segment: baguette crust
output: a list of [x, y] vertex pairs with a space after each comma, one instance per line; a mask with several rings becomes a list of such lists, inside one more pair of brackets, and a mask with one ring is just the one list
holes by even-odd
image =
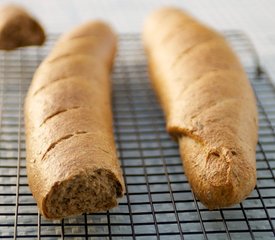
[[19, 47], [34, 45], [42, 45], [45, 40], [45, 34], [43, 29], [36, 19], [35, 19], [28, 13], [22, 8], [18, 6], [10, 4], [0, 7], [0, 49], [8, 50], [12, 50]]
[[[117, 198], [123, 196], [124, 184], [119, 163], [117, 158], [112, 126], [111, 95], [111, 86], [109, 76], [116, 49], [116, 36], [106, 24], [98, 22], [89, 22], [77, 28], [70, 33], [61, 37], [47, 58], [41, 63], [34, 76], [25, 101], [25, 118], [28, 182], [41, 213], [47, 218], [58, 219], [87, 212], [94, 212], [107, 210], [117, 205]], [[94, 32], [98, 33], [92, 42], [90, 37]], [[72, 38], [76, 34], [82, 34], [77, 38]]]
[[252, 88], [238, 59], [222, 36], [192, 18], [178, 9], [172, 8], [162, 8], [151, 15], [146, 22], [143, 38], [149, 62], [149, 67], [152, 83], [157, 93], [166, 116], [167, 130], [179, 143], [181, 156], [183, 161], [185, 172], [195, 194], [200, 200], [205, 205], [210, 209], [225, 207], [242, 201], [254, 189], [256, 182], [256, 169], [255, 152], [257, 141], [257, 130], [258, 123], [256, 103]]

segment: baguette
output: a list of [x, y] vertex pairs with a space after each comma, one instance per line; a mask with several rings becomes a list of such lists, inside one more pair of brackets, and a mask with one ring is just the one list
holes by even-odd
[[19, 47], [34, 45], [42, 45], [45, 40], [45, 34], [43, 29], [36, 19], [35, 19], [28, 13], [22, 8], [18, 6], [9, 4], [10, 5], [5, 5], [0, 7], [0, 49], [7, 50], [12, 50]]
[[111, 86], [109, 76], [116, 50], [116, 37], [108, 25], [98, 21], [84, 24], [61, 37], [49, 55], [42, 63], [35, 73], [25, 101], [26, 152], [27, 156], [27, 172], [29, 185], [36, 200], [41, 213], [47, 218], [54, 219], [61, 219], [68, 216], [81, 214], [86, 212], [90, 213], [107, 210], [117, 205], [117, 198], [122, 197], [124, 192], [124, 183], [116, 152], [112, 126], [111, 95]]
[[254, 188], [256, 183], [256, 169], [255, 152], [257, 141], [258, 120], [255, 96], [244, 71], [238, 59], [223, 37], [211, 29], [203, 25], [179, 9], [166, 7], [159, 10], [150, 15], [145, 24], [143, 39], [149, 63], [149, 68], [152, 84], [159, 98], [166, 117], [167, 131], [178, 141], [185, 172], [193, 191], [200, 201], [210, 209], [215, 209], [229, 206], [240, 202], [247, 197]]

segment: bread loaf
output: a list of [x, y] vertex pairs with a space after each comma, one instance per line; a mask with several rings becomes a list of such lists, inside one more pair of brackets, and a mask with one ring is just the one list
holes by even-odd
[[86, 212], [90, 213], [107, 210], [117, 205], [117, 198], [122, 197], [124, 190], [123, 179], [116, 152], [112, 126], [111, 93], [111, 86], [109, 75], [116, 52], [116, 36], [107, 24], [100, 22], [88, 22], [61, 37], [49, 55], [38, 68], [34, 76], [25, 101], [26, 152], [27, 156], [27, 172], [29, 185], [40, 210], [46, 218], [57, 219]]
[[0, 49], [7, 50], [12, 50], [19, 47], [34, 45], [42, 45], [45, 40], [45, 34], [43, 29], [39, 23], [28, 13], [21, 7], [14, 5], [5, 5], [0, 7]]
[[256, 170], [255, 151], [257, 140], [257, 127], [258, 123], [256, 103], [252, 88], [238, 59], [224, 38], [213, 30], [205, 26], [180, 10], [175, 8], [163, 8], [150, 15], [146, 22], [143, 37], [145, 47], [148, 57], [151, 79], [165, 113], [167, 125], [167, 130], [179, 143], [181, 157], [183, 162], [185, 173], [195, 194], [202, 203], [210, 209], [214, 209], [228, 206], [238, 203], [248, 196], [255, 186], [256, 182]]

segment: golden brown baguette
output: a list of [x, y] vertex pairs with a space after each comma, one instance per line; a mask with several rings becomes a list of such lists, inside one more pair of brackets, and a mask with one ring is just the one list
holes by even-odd
[[238, 203], [248, 196], [255, 186], [256, 182], [256, 170], [255, 151], [257, 140], [257, 111], [255, 97], [246, 75], [238, 59], [223, 37], [214, 31], [198, 22], [180, 10], [173, 8], [163, 8], [150, 15], [145, 24], [143, 39], [148, 58], [152, 83], [157, 93], [166, 116], [167, 130], [179, 143], [181, 156], [184, 166], [185, 172], [195, 194], [200, 200], [205, 205], [210, 209], [225, 207]]
[[34, 45], [42, 45], [45, 40], [45, 34], [43, 29], [36, 19], [35, 19], [21, 7], [14, 5], [8, 4], [10, 5], [5, 5], [0, 7], [0, 49], [7, 50], [12, 50], [19, 47]]
[[[123, 196], [124, 188], [123, 178], [117, 157], [112, 126], [111, 95], [111, 86], [109, 75], [116, 50], [116, 37], [108, 25], [101, 22], [88, 22], [61, 37], [49, 55], [42, 63], [36, 71], [25, 101], [25, 116], [27, 163], [28, 182], [41, 213], [47, 218], [60, 219], [67, 216], [80, 214], [86, 212], [90, 213], [109, 209], [117, 205], [117, 198]], [[79, 34], [78, 38], [72, 37]]]

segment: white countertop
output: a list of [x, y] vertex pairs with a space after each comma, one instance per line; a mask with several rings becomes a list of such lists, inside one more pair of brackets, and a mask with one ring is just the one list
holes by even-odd
[[144, 19], [152, 10], [162, 6], [179, 6], [191, 13], [193, 15], [207, 24], [219, 30], [236, 29], [244, 31], [251, 39], [258, 52], [262, 65], [268, 70], [275, 82], [275, 1], [269, 0], [191, 0], [188, 1], [178, 0], [83, 0], [16, 0], [12, 1], [0, 0], [0, 4], [5, 3], [18, 3], [24, 6], [38, 18], [45, 27], [47, 32], [52, 33], [60, 33], [68, 30], [74, 26], [83, 22], [89, 19], [99, 18], [112, 24], [118, 33], [138, 33], [142, 31], [142, 26]]

